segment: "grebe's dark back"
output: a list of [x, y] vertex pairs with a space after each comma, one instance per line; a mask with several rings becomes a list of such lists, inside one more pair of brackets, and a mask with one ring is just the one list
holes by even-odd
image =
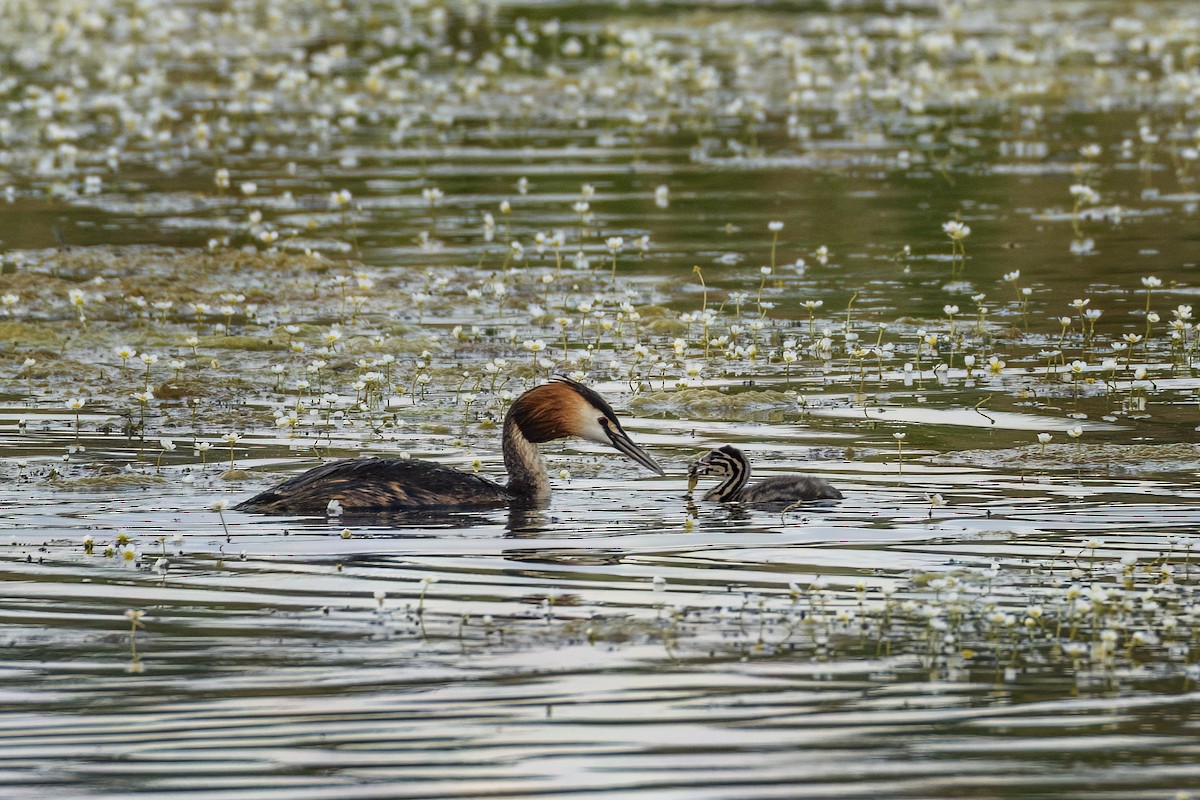
[[510, 479], [505, 487], [478, 476], [423, 460], [372, 458], [338, 460], [311, 469], [239, 504], [237, 510], [272, 513], [325, 514], [334, 500], [345, 513], [356, 513], [537, 504], [549, 498], [550, 482], [536, 444], [572, 436], [607, 444], [661, 476], [664, 470], [629, 438], [609, 404], [596, 391], [567, 378], [557, 378], [526, 392], [516, 399], [504, 419], [502, 438], [503, 459]]
[[722, 481], [704, 494], [704, 499], [724, 503], [736, 502], [746, 505], [774, 505], [826, 499], [842, 499], [843, 495], [826, 480], [811, 475], [792, 475], [771, 477], [747, 487], [750, 474], [749, 460], [741, 450], [728, 444], [709, 452], [689, 466], [689, 492], [699, 477], [723, 477]]

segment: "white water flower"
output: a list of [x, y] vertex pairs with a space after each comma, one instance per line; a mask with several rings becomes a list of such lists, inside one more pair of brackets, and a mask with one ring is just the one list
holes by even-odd
[[953, 241], [961, 241], [971, 234], [971, 229], [968, 225], [956, 220], [952, 220], [942, 224], [942, 229]]

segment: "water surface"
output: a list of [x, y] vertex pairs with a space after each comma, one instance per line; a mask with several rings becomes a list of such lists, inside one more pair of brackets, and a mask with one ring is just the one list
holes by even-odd
[[[650, 4], [108, 3], [0, 3], [0, 143], [0, 298], [0, 642], [0, 795], [16, 798], [686, 797], [1175, 798], [1197, 791], [1196, 335], [1197, 14], [1189, 3]], [[604, 393], [633, 437], [669, 468], [659, 479], [602, 447], [573, 440], [544, 446], [555, 494], [548, 508], [348, 519], [266, 517], [219, 510], [328, 457], [411, 454], [502, 478], [498, 422], [514, 396], [555, 374], [573, 375]], [[725, 442], [747, 450], [759, 475], [813, 472], [837, 484], [844, 501], [772, 512], [688, 500], [685, 465]], [[944, 224], [970, 227], [956, 249]]]

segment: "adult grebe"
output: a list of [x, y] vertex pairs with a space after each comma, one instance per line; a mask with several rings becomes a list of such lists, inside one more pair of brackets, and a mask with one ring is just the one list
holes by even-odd
[[713, 476], [724, 477], [723, 481], [706, 492], [703, 499], [723, 503], [736, 502], [749, 505], [787, 504], [811, 500], [842, 499], [843, 495], [826, 480], [811, 475], [793, 475], [772, 477], [747, 487], [750, 474], [749, 460], [741, 450], [730, 445], [725, 445], [710, 452], [689, 466], [689, 493], [694, 488], [698, 478], [702, 476]]
[[519, 396], [504, 417], [502, 440], [503, 459], [510, 479], [506, 486], [425, 460], [369, 458], [336, 460], [309, 470], [239, 504], [237, 510], [272, 513], [326, 514], [334, 500], [346, 514], [360, 513], [514, 505], [533, 506], [548, 498], [551, 486], [536, 443], [574, 436], [609, 445], [661, 476], [664, 470], [627, 436], [609, 404], [596, 391], [567, 378], [558, 377]]

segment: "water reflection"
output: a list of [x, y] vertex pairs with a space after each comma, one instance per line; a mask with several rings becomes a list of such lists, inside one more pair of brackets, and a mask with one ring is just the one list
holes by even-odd
[[537, 536], [551, 531], [554, 525], [554, 521], [544, 508], [511, 508], [508, 513], [506, 529], [509, 535], [518, 538], [525, 536]]

